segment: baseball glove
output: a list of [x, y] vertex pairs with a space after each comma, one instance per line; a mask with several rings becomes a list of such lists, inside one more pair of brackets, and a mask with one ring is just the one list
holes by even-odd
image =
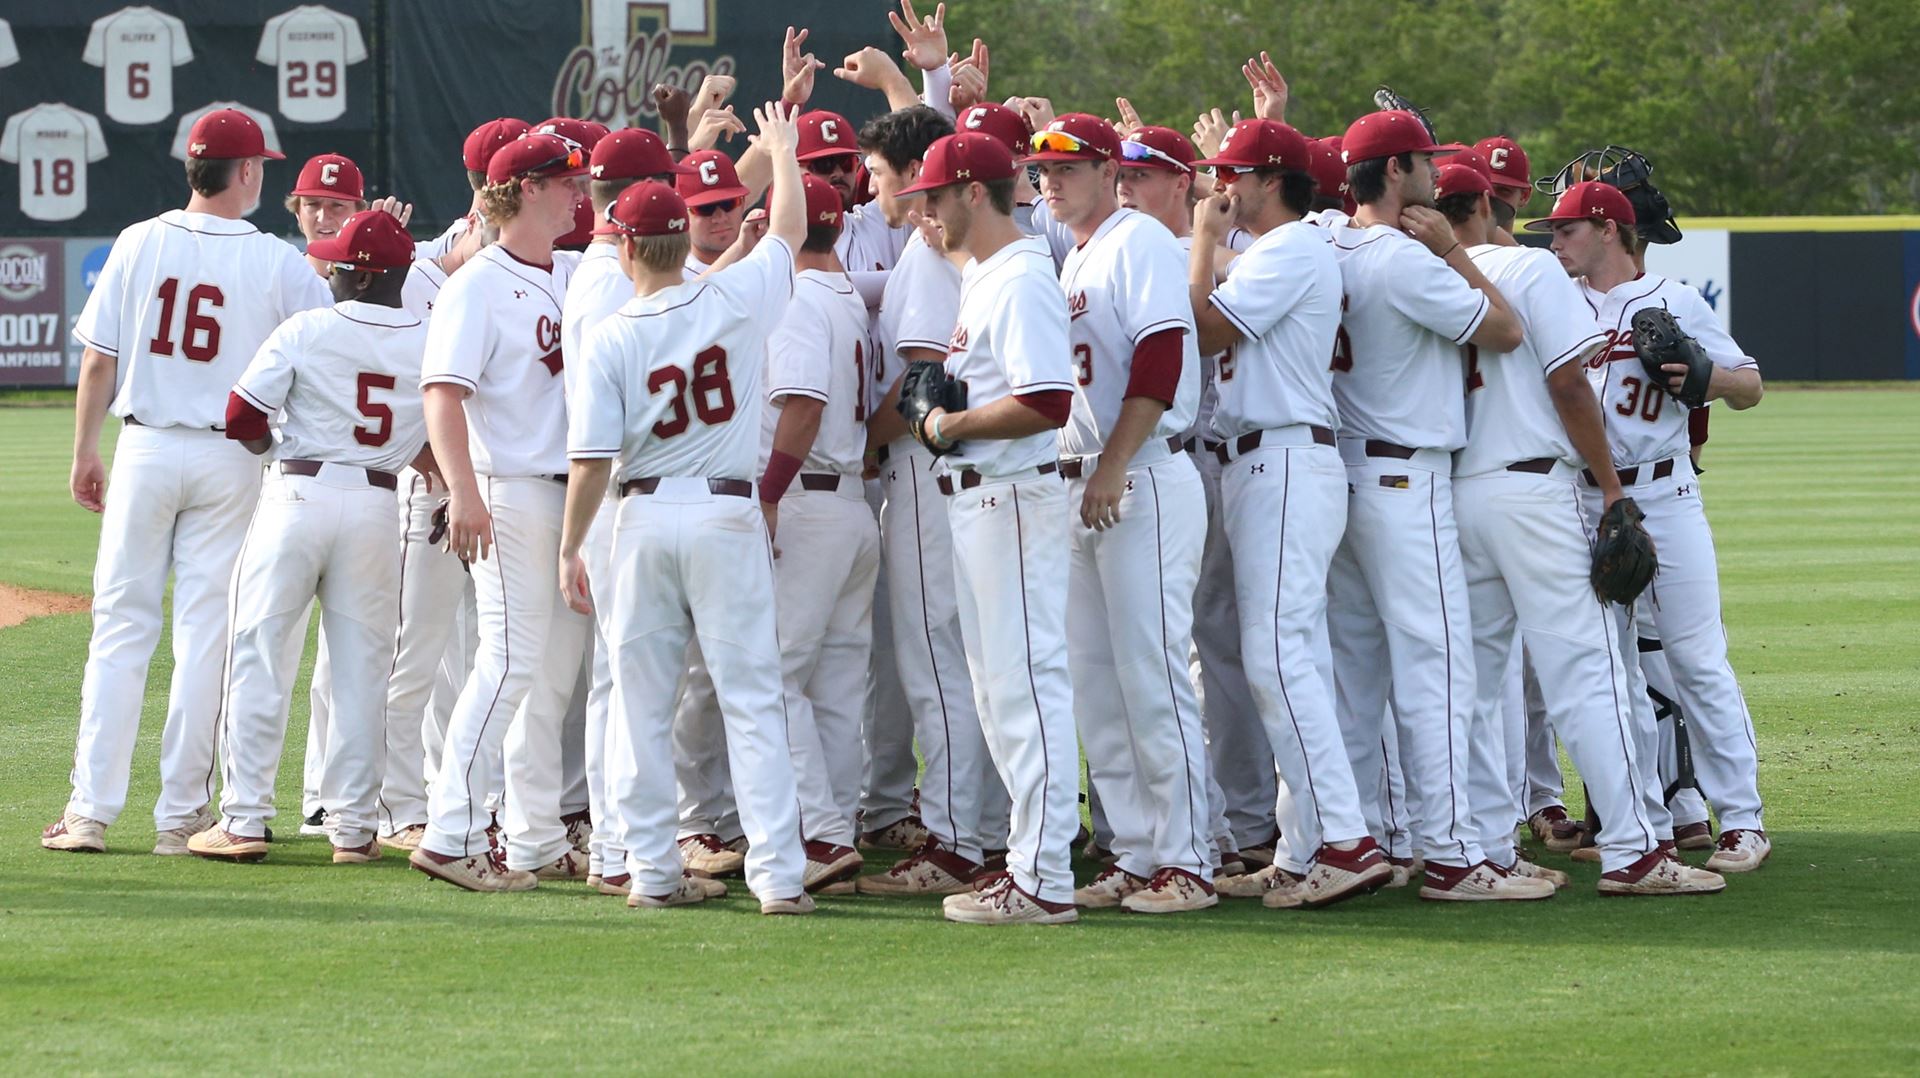
[[1397, 110], [1410, 112], [1420, 120], [1430, 138], [1438, 141], [1437, 134], [1426, 110], [1416, 105], [1387, 86], [1382, 84], [1373, 95], [1375, 106], [1381, 110]]
[[954, 450], [954, 445], [936, 446], [926, 425], [929, 414], [936, 408], [951, 412], [964, 410], [967, 405], [966, 383], [950, 377], [941, 362], [922, 360], [911, 362], [902, 380], [897, 409], [905, 420], [914, 439], [938, 457]]
[[[1691, 408], [1702, 407], [1713, 365], [1696, 339], [1684, 333], [1668, 309], [1662, 308], [1643, 308], [1634, 314], [1631, 321], [1634, 347], [1650, 379]], [[1662, 369], [1665, 364], [1683, 364], [1687, 369], [1681, 388], [1676, 392], [1669, 388], [1672, 374]]]
[[1629, 604], [1635, 601], [1657, 573], [1657, 555], [1653, 541], [1642, 525], [1644, 515], [1632, 498], [1623, 497], [1607, 509], [1600, 520], [1593, 549], [1591, 583], [1597, 595], [1606, 602]]

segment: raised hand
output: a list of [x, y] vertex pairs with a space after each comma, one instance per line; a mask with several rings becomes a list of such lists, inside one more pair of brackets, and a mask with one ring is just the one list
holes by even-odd
[[1241, 69], [1253, 92], [1253, 116], [1284, 123], [1288, 100], [1288, 85], [1271, 60], [1269, 53], [1263, 50], [1257, 59], [1249, 58]]
[[985, 66], [984, 49], [976, 40], [976, 48], [973, 56], [962, 58], [956, 55], [950, 59], [950, 71], [952, 83], [949, 89], [949, 102], [956, 113], [986, 100], [988, 76]]
[[689, 136], [687, 147], [689, 151], [713, 149], [723, 137], [730, 140], [734, 135], [746, 133], [746, 125], [734, 112], [732, 105], [723, 108], [711, 109], [704, 113]]
[[801, 106], [809, 100], [814, 87], [815, 72], [826, 66], [811, 53], [802, 53], [801, 48], [811, 31], [803, 28], [797, 31], [791, 25], [787, 29], [782, 54], [783, 87], [782, 101]]
[[657, 113], [670, 134], [684, 130], [691, 110], [692, 100], [684, 89], [676, 85], [663, 82], [655, 85], [652, 94]]
[[1027, 120], [1031, 129], [1036, 132], [1044, 130], [1056, 117], [1055, 111], [1050, 99], [1041, 97], [1025, 97], [1017, 99], [1020, 103], [1018, 109]]
[[835, 76], [859, 86], [884, 92], [890, 80], [904, 79], [899, 67], [886, 53], [874, 46], [868, 46], [855, 53], [848, 55], [834, 72]]
[[1220, 146], [1232, 124], [1239, 122], [1240, 116], [1236, 109], [1230, 119], [1218, 108], [1214, 108], [1197, 116], [1192, 133], [1193, 140], [1202, 158], [1218, 156]]
[[370, 209], [383, 211], [396, 218], [403, 228], [409, 224], [414, 208], [412, 203], [404, 203], [393, 196], [387, 196], [370, 202]]
[[1116, 97], [1116, 105], [1120, 119], [1115, 125], [1117, 131], [1124, 138], [1144, 125], [1136, 109], [1126, 97]]
[[945, 6], [943, 2], [938, 4], [933, 15], [922, 18], [917, 16], [912, 0], [901, 0], [900, 13], [888, 12], [889, 21], [907, 46], [902, 53], [903, 59], [922, 70], [931, 70], [945, 64], [949, 54], [944, 24]]
[[797, 107], [775, 102], [770, 102], [755, 109], [753, 115], [757, 133], [750, 136], [750, 141], [775, 159], [794, 155], [798, 141], [796, 117], [799, 111]]
[[733, 94], [737, 85], [737, 80], [731, 76], [714, 74], [705, 77], [694, 97], [693, 106], [702, 111], [718, 108], [725, 104]]

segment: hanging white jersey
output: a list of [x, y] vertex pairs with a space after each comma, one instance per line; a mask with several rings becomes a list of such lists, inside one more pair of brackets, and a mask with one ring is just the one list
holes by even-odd
[[232, 391], [276, 421], [278, 459], [316, 460], [396, 473], [415, 459], [426, 440], [422, 393], [418, 387], [427, 331], [424, 321], [405, 309], [348, 300], [329, 308], [299, 312], [275, 330], [262, 346]]
[[1511, 353], [1488, 353], [1469, 343], [1462, 348], [1466, 371], [1468, 442], [1455, 456], [1454, 475], [1467, 476], [1500, 470], [1513, 463], [1543, 458], [1559, 459], [1584, 467], [1555, 408], [1545, 377], [1568, 361], [1583, 365], [1608, 344], [1574, 283], [1552, 254], [1541, 248], [1487, 244], [1471, 248], [1468, 253], [1520, 319], [1525, 335], [1520, 349]]
[[129, 125], [153, 124], [165, 120], [173, 111], [172, 67], [189, 63], [193, 58], [186, 27], [181, 19], [146, 6], [131, 6], [94, 20], [82, 57], [84, 64], [103, 68], [105, 111], [112, 120]]
[[109, 156], [101, 125], [93, 115], [62, 103], [43, 103], [10, 116], [0, 137], [0, 160], [19, 163], [19, 210], [30, 219], [52, 222], [70, 220], [84, 212], [87, 202], [88, 164]]
[[1181, 332], [1181, 368], [1170, 405], [1161, 415], [1145, 444], [1160, 442], [1187, 429], [1197, 409], [1202, 378], [1187, 280], [1187, 260], [1177, 239], [1158, 220], [1138, 211], [1122, 208], [1109, 215], [1086, 242], [1069, 251], [1058, 281], [1068, 305], [1071, 354], [1077, 386], [1068, 423], [1058, 433], [1060, 453], [1071, 456], [1098, 455], [1118, 418], [1131, 381], [1134, 350], [1145, 338], [1169, 330]]
[[1728, 370], [1757, 369], [1757, 361], [1745, 354], [1721, 325], [1714, 312], [1694, 287], [1656, 275], [1646, 274], [1601, 294], [1581, 280], [1580, 290], [1608, 340], [1607, 348], [1588, 362], [1600, 372], [1599, 389], [1611, 453], [1618, 467], [1654, 462], [1689, 453], [1688, 407], [1648, 380], [1632, 344], [1632, 314], [1646, 307], [1666, 307], [1684, 332], [1696, 338], [1713, 364]]
[[311, 124], [338, 119], [346, 110], [346, 67], [369, 58], [356, 19], [320, 5], [302, 5], [271, 18], [264, 27], [256, 56], [257, 62], [276, 66], [279, 92], [278, 110], [288, 119]]
[[617, 246], [595, 242], [582, 253], [578, 267], [571, 277], [564, 300], [562, 342], [564, 353], [577, 358], [564, 373], [569, 403], [581, 400], [586, 367], [577, 357], [585, 357], [585, 342], [590, 333], [628, 301], [635, 298], [635, 284], [621, 268]]
[[187, 146], [193, 126], [202, 117], [210, 112], [221, 109], [234, 109], [245, 114], [260, 126], [265, 147], [276, 154], [282, 151], [271, 115], [234, 101], [215, 101], [181, 116], [177, 124], [170, 155], [184, 162], [187, 158]]
[[568, 455], [575, 460], [619, 458], [618, 482], [640, 477], [696, 477], [749, 480], [755, 477], [768, 340], [789, 307], [794, 287], [794, 254], [783, 239], [769, 235], [744, 258], [711, 276], [630, 300], [587, 336], [583, 395], [573, 409], [568, 432]]
[[911, 234], [917, 231], [911, 224], [889, 226], [876, 202], [854, 206], [843, 214], [843, 226], [834, 248], [844, 266], [851, 272], [891, 270], [897, 263]]
[[865, 445], [867, 367], [872, 352], [866, 307], [846, 274], [807, 270], [797, 274], [792, 303], [768, 343], [766, 398], [760, 452], [762, 462], [770, 455], [773, 437], [785, 399], [799, 395], [825, 403], [816, 437], [803, 463], [803, 472], [860, 474]]
[[77, 344], [117, 358], [117, 389], [110, 411], [118, 417], [132, 416], [148, 426], [223, 427], [227, 395], [264, 340], [281, 323], [299, 311], [332, 306], [327, 287], [294, 247], [243, 222], [177, 209], [128, 227], [117, 237], [72, 334]]
[[929, 349], [945, 355], [958, 317], [962, 277], [961, 270], [915, 231], [888, 277], [878, 313], [873, 321], [877, 354], [869, 388], [869, 409], [877, 407], [904, 372], [906, 363], [899, 350], [907, 348]]
[[563, 299], [574, 260], [556, 257], [550, 267], [524, 263], [497, 244], [484, 249], [449, 278], [436, 299], [428, 333], [421, 385], [448, 383], [470, 390], [464, 408], [469, 430], [471, 460], [476, 474], [498, 477], [552, 476], [566, 473], [567, 424], [562, 343]]
[[0, 19], [0, 69], [16, 64], [20, 59], [16, 44], [9, 23], [4, 19]]
[[402, 287], [402, 306], [424, 322], [429, 319], [440, 291], [448, 281], [448, 276], [436, 261], [430, 258], [421, 258], [414, 262]]
[[1215, 384], [1218, 400], [1212, 419], [1211, 437], [1224, 440], [1254, 431], [1304, 424], [1328, 427], [1339, 426], [1328, 362], [1340, 325], [1341, 272], [1331, 245], [1316, 226], [1298, 220], [1266, 232], [1235, 260], [1231, 273], [1208, 300], [1243, 335], [1219, 359]]
[[[1009, 396], [1074, 388], [1068, 313], [1045, 241], [1033, 236], [1009, 243], [984, 262], [970, 262], [964, 272], [958, 318], [945, 363], [948, 374], [968, 383], [968, 408], [978, 408]], [[1057, 434], [1051, 429], [1016, 439], [975, 439], [962, 441], [946, 458], [950, 466], [976, 469], [984, 476], [1002, 476], [1026, 470], [1057, 459]]]
[[1333, 355], [1334, 387], [1343, 435], [1380, 440], [1411, 448], [1459, 449], [1465, 440], [1463, 372], [1458, 348], [1478, 329], [1489, 309], [1487, 298], [1423, 245], [1395, 227], [1376, 225], [1364, 228], [1346, 227], [1330, 233], [1344, 288], [1343, 316]]

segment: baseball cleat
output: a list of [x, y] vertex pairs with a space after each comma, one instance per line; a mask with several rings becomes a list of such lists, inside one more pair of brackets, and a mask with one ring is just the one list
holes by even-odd
[[328, 811], [324, 807], [316, 809], [311, 815], [304, 818], [298, 831], [301, 836], [322, 836], [331, 834], [332, 827]]
[[1250, 871], [1250, 867], [1237, 851], [1222, 851], [1219, 855], [1219, 863], [1214, 870], [1216, 879], [1242, 875]]
[[220, 821], [219, 815], [203, 805], [189, 821], [175, 828], [158, 831], [152, 854], [164, 856], [179, 856], [189, 854], [188, 843], [192, 836], [217, 826]]
[[553, 861], [536, 869], [533, 874], [540, 880], [581, 880], [587, 876], [588, 864], [588, 856], [576, 849], [571, 849]]
[[1425, 868], [1424, 882], [1418, 894], [1421, 899], [1431, 901], [1528, 901], [1552, 898], [1558, 890], [1552, 880], [1533, 877], [1505, 869], [1487, 860], [1471, 866], [1443, 865], [1429, 862]]
[[729, 848], [715, 833], [703, 833], [685, 837], [679, 840], [678, 844], [685, 868], [694, 874], [711, 878], [740, 872], [744, 865], [744, 854]]
[[1563, 853], [1570, 852], [1579, 847], [1588, 832], [1584, 822], [1572, 820], [1562, 806], [1550, 806], [1534, 813], [1527, 819], [1527, 826], [1532, 835], [1550, 851]]
[[332, 853], [332, 864], [363, 864], [379, 860], [382, 854], [382, 845], [376, 840], [370, 840], [363, 845], [355, 847], [345, 847], [335, 846]]
[[402, 828], [389, 835], [383, 835], [378, 840], [383, 847], [410, 853], [418, 848], [425, 835], [426, 827], [425, 823], [416, 823]]
[[941, 847], [936, 840], [931, 840], [912, 855], [898, 862], [882, 873], [863, 876], [856, 881], [859, 893], [878, 895], [947, 895], [963, 893], [972, 889], [972, 880], [981, 873], [981, 866], [956, 853]]
[[851, 883], [864, 864], [862, 856], [852, 847], [836, 845], [822, 841], [807, 841], [803, 844], [806, 860], [803, 876], [803, 889], [810, 893], [818, 893], [827, 887], [844, 882]]
[[1218, 899], [1214, 886], [1190, 871], [1174, 868], [1163, 868], [1154, 874], [1147, 886], [1121, 899], [1121, 907], [1132, 912], [1154, 914], [1195, 911], [1217, 906]]
[[1411, 858], [1389, 857], [1388, 861], [1392, 872], [1391, 880], [1382, 885], [1382, 889], [1396, 889], [1406, 887], [1415, 876], [1415, 861]]
[[1148, 879], [1125, 871], [1115, 866], [1109, 866], [1101, 872], [1086, 886], [1076, 889], [1073, 894], [1073, 905], [1086, 908], [1109, 908], [1120, 906], [1125, 898], [1145, 889], [1149, 883]]
[[193, 854], [210, 859], [245, 863], [256, 862], [264, 858], [268, 851], [268, 844], [263, 837], [247, 837], [235, 835], [217, 826], [192, 836], [188, 841], [188, 850]]
[[560, 819], [565, 828], [569, 843], [583, 855], [589, 852], [593, 825], [589, 811], [583, 811], [563, 815]]
[[1693, 823], [1676, 825], [1674, 832], [1674, 839], [1679, 850], [1699, 850], [1712, 849], [1716, 846], [1710, 823], [1705, 820]]
[[601, 894], [619, 896], [627, 896], [631, 890], [631, 875], [623, 872], [617, 875], [594, 877], [589, 878], [589, 886]]
[[919, 817], [910, 815], [884, 827], [862, 833], [858, 839], [858, 847], [865, 849], [883, 849], [909, 851], [917, 850], [932, 836]]
[[1261, 898], [1274, 883], [1274, 876], [1282, 871], [1276, 866], [1270, 864], [1255, 871], [1232, 877], [1216, 879], [1215, 883], [1216, 893], [1221, 896], [1239, 898]]
[[104, 824], [99, 821], [70, 812], [64, 812], [61, 818], [43, 830], [40, 844], [46, 849], [65, 852], [104, 852]]
[[627, 899], [628, 907], [634, 909], [657, 909], [696, 904], [706, 901], [708, 893], [694, 877], [683, 874], [673, 890], [663, 895], [652, 895], [630, 890]]
[[1117, 855], [1107, 848], [1101, 845], [1094, 839], [1090, 838], [1081, 849], [1081, 854], [1087, 860], [1105, 866], [1112, 866], [1117, 860]]
[[1722, 873], [1748, 872], [1758, 869], [1770, 856], [1771, 844], [1764, 831], [1753, 829], [1730, 829], [1721, 834], [1716, 851], [1705, 863], [1706, 870]]
[[1307, 873], [1299, 885], [1302, 898], [1301, 905], [1310, 908], [1321, 908], [1378, 888], [1391, 879], [1392, 870], [1378, 844], [1370, 837], [1361, 837], [1351, 849], [1342, 849], [1326, 843], [1319, 848]]
[[1634, 897], [1691, 895], [1717, 893], [1725, 889], [1725, 879], [1716, 873], [1687, 865], [1671, 852], [1663, 849], [1656, 849], [1625, 868], [1602, 874], [1596, 889], [1602, 897]]
[[983, 849], [982, 869], [987, 872], [1006, 872], [1008, 849], [1003, 847]]
[[1272, 866], [1274, 871], [1268, 880], [1268, 887], [1260, 897], [1263, 907], [1273, 909], [1288, 909], [1301, 907], [1305, 902], [1305, 893], [1302, 886], [1304, 882], [1302, 878], [1276, 866]]
[[998, 875], [982, 889], [949, 896], [942, 901], [944, 919], [959, 923], [990, 925], [1029, 924], [1067, 924], [1078, 920], [1077, 908], [1071, 903], [1049, 902], [1031, 895], [1016, 885], [1010, 875]]
[[763, 899], [761, 903], [761, 914], [766, 915], [804, 915], [813, 913], [816, 907], [812, 896], [803, 890], [795, 897]]
[[1549, 881], [1557, 889], [1567, 886], [1572, 878], [1565, 872], [1540, 865], [1516, 851], [1516, 861], [1508, 870], [1512, 875]]
[[409, 856], [409, 865], [427, 875], [470, 891], [483, 892], [515, 892], [535, 889], [539, 882], [534, 873], [507, 868], [503, 854], [494, 846], [482, 854], [463, 856], [448, 856], [420, 847]]

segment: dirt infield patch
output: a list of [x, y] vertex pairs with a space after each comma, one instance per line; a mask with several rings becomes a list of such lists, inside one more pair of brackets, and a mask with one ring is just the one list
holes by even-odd
[[84, 612], [90, 609], [90, 598], [83, 596], [20, 588], [0, 583], [0, 629], [12, 627], [32, 618], [51, 615]]

